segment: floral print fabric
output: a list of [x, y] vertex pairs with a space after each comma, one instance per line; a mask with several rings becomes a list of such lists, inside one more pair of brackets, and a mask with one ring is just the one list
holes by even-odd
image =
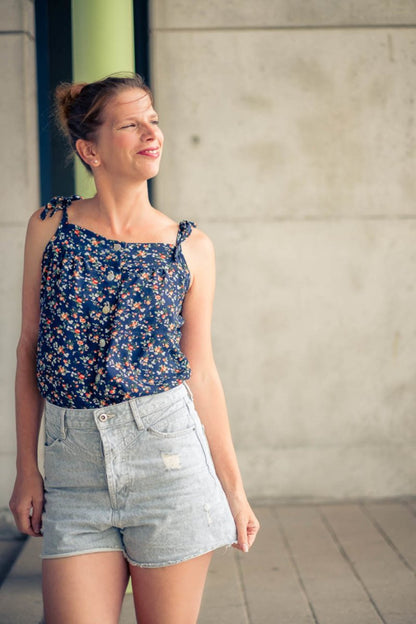
[[49, 202], [42, 213], [41, 219], [62, 209], [63, 216], [57, 231], [47, 245], [43, 254], [40, 300], [40, 322], [37, 352], [37, 372], [38, 386], [42, 396], [57, 406], [76, 409], [93, 408], [121, 402], [135, 397], [166, 391], [190, 377], [189, 363], [180, 349], [181, 327], [183, 323], [181, 312], [183, 301], [190, 284], [190, 274], [180, 245], [190, 234], [195, 225], [189, 221], [180, 221], [175, 245], [167, 243], [127, 243], [109, 239], [67, 221], [67, 209], [78, 196], [68, 198], [58, 197]]

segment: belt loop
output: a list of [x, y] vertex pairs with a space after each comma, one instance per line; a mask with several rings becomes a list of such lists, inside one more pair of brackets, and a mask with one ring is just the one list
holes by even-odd
[[183, 381], [183, 384], [185, 388], [190, 399], [193, 401], [193, 395], [191, 390], [187, 382], [185, 381]]
[[60, 415], [60, 430], [61, 440], [67, 439], [66, 438], [67, 434], [66, 419], [66, 411], [68, 410], [62, 409], [61, 408]]
[[138, 430], [144, 430], [145, 428], [141, 417], [139, 411], [138, 402], [136, 399], [132, 399], [129, 401], [129, 405], [133, 415]]

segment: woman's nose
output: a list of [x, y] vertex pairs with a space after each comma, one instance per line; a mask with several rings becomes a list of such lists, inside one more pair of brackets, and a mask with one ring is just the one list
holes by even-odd
[[155, 137], [156, 133], [156, 126], [155, 126], [151, 124], [144, 124], [141, 129], [141, 133], [142, 137], [144, 137], [148, 139], [152, 139]]

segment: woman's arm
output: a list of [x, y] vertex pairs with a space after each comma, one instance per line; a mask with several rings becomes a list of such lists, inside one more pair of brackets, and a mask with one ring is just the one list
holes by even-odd
[[185, 322], [182, 329], [181, 347], [190, 363], [192, 373], [189, 383], [194, 396], [195, 405], [205, 429], [216, 471], [226, 494], [236, 524], [238, 535], [238, 542], [237, 546], [240, 550], [247, 551], [253, 543], [260, 525], [247, 500], [242, 481], [232, 440], [223, 390], [214, 359], [211, 340], [211, 327], [212, 311], [215, 287], [215, 260], [213, 246], [208, 237], [198, 230], [194, 230], [192, 234], [183, 245], [183, 250], [192, 275], [192, 282], [185, 299], [182, 313]]
[[40, 221], [40, 209], [30, 219], [26, 236], [22, 298], [22, 321], [21, 332], [17, 350], [17, 361], [15, 393], [17, 445], [16, 479], [9, 505], [14, 516], [17, 527], [21, 532], [34, 536], [40, 536], [41, 516], [43, 508], [43, 480], [38, 468], [37, 451], [39, 430], [43, 408], [43, 401], [37, 388], [36, 379], [36, 350], [39, 322], [39, 299], [41, 276], [41, 261], [44, 248], [56, 229], [59, 222], [60, 215]]

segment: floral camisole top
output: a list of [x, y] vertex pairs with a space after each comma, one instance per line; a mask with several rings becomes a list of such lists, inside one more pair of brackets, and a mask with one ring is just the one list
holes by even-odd
[[61, 407], [78, 409], [95, 408], [117, 403], [137, 397], [167, 391], [190, 377], [190, 366], [180, 348], [181, 328], [184, 322], [181, 313], [183, 301], [190, 284], [190, 273], [180, 245], [190, 234], [195, 225], [189, 221], [180, 221], [176, 243], [126, 243], [110, 239], [68, 222], [67, 209], [79, 196], [53, 198], [46, 206], [41, 215], [42, 220], [59, 210], [63, 212], [62, 219], [54, 235], [47, 245], [43, 254], [40, 299], [40, 323], [37, 350], [37, 380], [41, 395], [50, 402]]

